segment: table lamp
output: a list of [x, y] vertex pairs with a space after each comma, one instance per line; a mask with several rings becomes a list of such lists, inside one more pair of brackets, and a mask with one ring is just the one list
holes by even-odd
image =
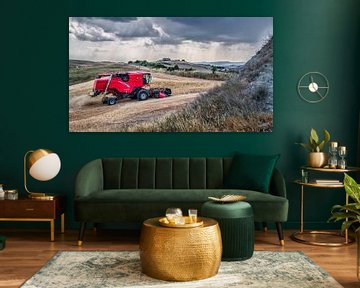
[[61, 163], [59, 156], [51, 151], [46, 149], [39, 149], [35, 150], [31, 150], [27, 152], [24, 157], [24, 186], [27, 193], [30, 198], [45, 199], [53, 199], [53, 196], [40, 193], [30, 192], [27, 187], [27, 169], [32, 177], [40, 181], [47, 181], [55, 177], [58, 173], [60, 171]]

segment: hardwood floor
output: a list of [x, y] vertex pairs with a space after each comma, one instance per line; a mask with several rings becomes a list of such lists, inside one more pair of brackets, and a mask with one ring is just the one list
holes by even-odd
[[[138, 250], [139, 235], [139, 231], [115, 231], [109, 230], [99, 231], [96, 233], [90, 230], [86, 231], [83, 247], [76, 246], [77, 231], [66, 231], [64, 235], [56, 234], [54, 243], [49, 241], [49, 232], [45, 230], [0, 230], [0, 235], [4, 235], [7, 237], [6, 248], [0, 251], [0, 287], [12, 288], [13, 287], [18, 287], [35, 273], [59, 250]], [[292, 241], [289, 237], [292, 231], [285, 231], [285, 246], [281, 247], [277, 245], [278, 241], [276, 231], [257, 231], [255, 241], [255, 250], [292, 251], [302, 251], [346, 288], [360, 287], [360, 282], [358, 282], [356, 275], [356, 244], [339, 247], [323, 247], [307, 245], [302, 244]]]

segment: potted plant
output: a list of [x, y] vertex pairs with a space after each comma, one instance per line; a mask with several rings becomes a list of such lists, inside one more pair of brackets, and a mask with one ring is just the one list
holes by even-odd
[[308, 166], [317, 168], [325, 166], [327, 164], [328, 154], [324, 152], [324, 148], [326, 143], [329, 142], [330, 138], [330, 133], [325, 129], [323, 129], [323, 133], [324, 137], [323, 140], [320, 141], [319, 137], [315, 129], [311, 127], [310, 135], [308, 143], [297, 143], [308, 151], [309, 151], [308, 158]]
[[347, 229], [354, 227], [355, 231], [357, 243], [357, 276], [360, 281], [360, 271], [359, 267], [360, 261], [360, 185], [351, 177], [348, 174], [344, 173], [344, 187], [346, 192], [354, 202], [347, 205], [334, 205], [331, 212], [331, 216], [328, 221], [342, 221], [341, 231], [342, 233]]

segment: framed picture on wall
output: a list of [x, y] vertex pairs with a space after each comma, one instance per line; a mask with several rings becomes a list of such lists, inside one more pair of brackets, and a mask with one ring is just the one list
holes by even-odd
[[271, 132], [273, 127], [273, 17], [69, 17], [69, 132]]

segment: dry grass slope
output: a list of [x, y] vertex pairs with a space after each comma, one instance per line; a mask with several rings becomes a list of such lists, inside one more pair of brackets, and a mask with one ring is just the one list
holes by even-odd
[[268, 106], [272, 104], [272, 37], [259, 51], [256, 55], [245, 64], [239, 76], [234, 77], [220, 86], [216, 87], [205, 93], [178, 111], [166, 116], [157, 122], [150, 124], [144, 124], [134, 127], [131, 131], [154, 132], [205, 132], [209, 131], [216, 132], [265, 132], [272, 131], [273, 120], [272, 105], [270, 110]]

